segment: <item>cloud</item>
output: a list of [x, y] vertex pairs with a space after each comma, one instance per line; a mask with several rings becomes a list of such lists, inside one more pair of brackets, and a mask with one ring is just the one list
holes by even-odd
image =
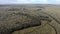
[[0, 4], [9, 4], [16, 3], [17, 0], [0, 0]]
[[60, 0], [55, 0], [59, 2], [60, 2]]
[[0, 4], [60, 4], [60, 0], [0, 0]]
[[27, 0], [17, 0], [16, 4], [17, 3], [32, 3]]
[[43, 0], [44, 2], [48, 2], [48, 0]]
[[49, 1], [47, 0], [17, 0], [17, 3], [47, 3]]

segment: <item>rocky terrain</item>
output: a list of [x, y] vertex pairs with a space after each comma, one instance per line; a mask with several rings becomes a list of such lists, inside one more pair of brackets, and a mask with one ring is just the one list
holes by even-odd
[[58, 5], [1, 5], [0, 8], [0, 34], [60, 34], [60, 26], [59, 28], [60, 24], [60, 15], [59, 17], [60, 11], [59, 13], [60, 9], [60, 6]]

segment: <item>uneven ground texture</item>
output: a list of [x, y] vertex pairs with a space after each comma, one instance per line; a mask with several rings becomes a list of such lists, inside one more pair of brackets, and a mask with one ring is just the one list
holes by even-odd
[[59, 17], [60, 13], [60, 6], [58, 5], [1, 5], [0, 8], [0, 34], [60, 34], [60, 15]]

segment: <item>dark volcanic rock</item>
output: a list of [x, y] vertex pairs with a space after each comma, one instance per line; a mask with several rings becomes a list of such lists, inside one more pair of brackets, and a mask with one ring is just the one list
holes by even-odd
[[[24, 15], [13, 15], [13, 16], [12, 15], [11, 16], [9, 15], [8, 16], [5, 15], [5, 16], [2, 16], [2, 18], [0, 17], [1, 19], [0, 19], [0, 34], [11, 34], [13, 32], [17, 30], [20, 30], [25, 28], [32, 27], [32, 26], [38, 26], [38, 25], [41, 25], [41, 22], [39, 20], [35, 19], [33, 16], [30, 17], [30, 15], [28, 16], [24, 14]], [[9, 16], [10, 16], [10, 17]]]
[[[41, 25], [41, 20], [46, 20], [47, 21], [51, 20], [48, 16], [44, 16], [42, 12], [40, 15], [40, 12], [34, 12], [36, 11], [30, 12], [26, 10], [24, 13], [23, 11], [17, 12], [8, 12], [0, 14], [1, 18], [0, 16], [0, 34], [10, 34], [15, 31], [24, 29], [30, 27], [37, 26]], [[43, 15], [43, 16], [42, 17], [42, 15]]]

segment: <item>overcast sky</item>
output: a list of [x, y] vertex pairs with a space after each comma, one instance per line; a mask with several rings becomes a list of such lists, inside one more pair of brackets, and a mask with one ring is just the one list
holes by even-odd
[[60, 0], [0, 0], [0, 4], [60, 4]]

